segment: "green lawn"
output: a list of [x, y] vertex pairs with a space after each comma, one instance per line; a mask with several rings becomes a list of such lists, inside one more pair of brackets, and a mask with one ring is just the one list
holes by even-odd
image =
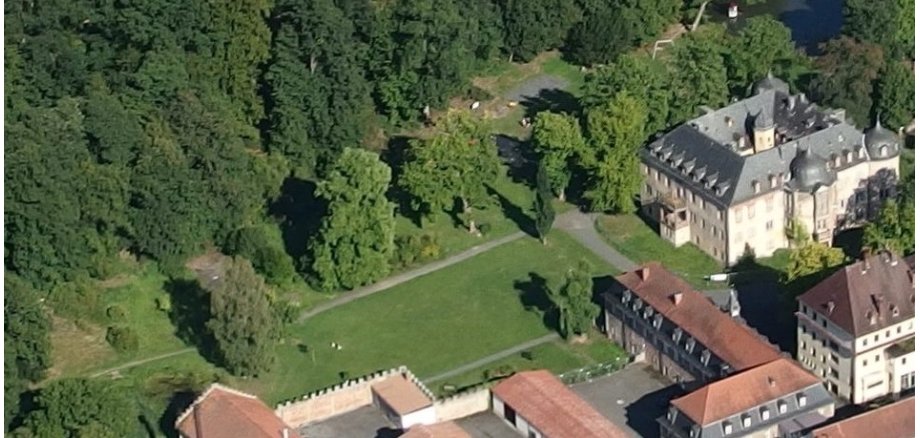
[[[583, 256], [591, 262], [597, 274], [609, 274], [609, 268], [564, 234], [555, 233], [546, 247], [530, 237], [518, 240], [461, 263], [319, 315], [292, 329], [285, 344], [278, 349], [279, 365], [273, 373], [252, 381], [240, 382], [243, 388], [256, 393], [271, 403], [299, 396], [307, 392], [338, 383], [345, 376], [354, 377], [400, 365], [407, 365], [419, 377], [437, 374], [551, 332], [539, 308], [546, 306], [545, 296], [534, 285], [544, 278], [554, 282]], [[343, 345], [342, 350], [334, 350], [329, 346], [333, 341]]]
[[512, 371], [521, 371], [539, 369], [547, 369], [557, 374], [587, 366], [602, 363], [609, 363], [622, 358], [626, 355], [618, 346], [607, 340], [599, 333], [593, 332], [586, 344], [572, 344], [562, 340], [546, 343], [523, 352], [496, 361], [474, 370], [453, 377], [430, 383], [429, 388], [436, 393], [446, 393], [449, 386], [459, 389], [476, 385], [488, 381], [491, 374]]
[[689, 243], [677, 248], [661, 238], [635, 214], [626, 215], [608, 215], [600, 217], [595, 226], [607, 241], [626, 257], [637, 263], [642, 263], [650, 261], [659, 261], [670, 271], [681, 276], [693, 286], [700, 289], [708, 289], [720, 286], [705, 280], [706, 276], [724, 271], [722, 265], [693, 245]]

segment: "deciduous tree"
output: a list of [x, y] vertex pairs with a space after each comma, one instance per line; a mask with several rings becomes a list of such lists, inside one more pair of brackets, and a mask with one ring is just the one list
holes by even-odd
[[806, 291], [828, 275], [836, 268], [843, 264], [846, 257], [840, 248], [831, 247], [824, 244], [809, 240], [798, 246], [791, 251], [789, 260], [784, 273], [783, 278], [787, 292], [793, 298]]
[[671, 104], [670, 119], [671, 123], [681, 123], [697, 114], [700, 106], [705, 105], [715, 109], [722, 106], [728, 101], [727, 73], [723, 58], [725, 33], [722, 27], [713, 27], [698, 31], [683, 37], [675, 43], [669, 62], [673, 80], [672, 86], [675, 94]]
[[879, 215], [875, 220], [865, 227], [863, 238], [863, 246], [875, 251], [887, 250], [895, 253], [902, 254], [913, 251], [914, 245], [914, 203], [887, 201]]
[[309, 250], [313, 272], [317, 277], [319, 285], [324, 291], [340, 288], [350, 289], [371, 283], [385, 276], [389, 271], [389, 263], [394, 247], [395, 226], [394, 205], [386, 199], [386, 194], [391, 178], [391, 169], [374, 153], [349, 147], [329, 170], [327, 179], [318, 184], [317, 195], [328, 201], [328, 214], [323, 218], [317, 238], [312, 241]]
[[562, 46], [565, 37], [572, 25], [581, 18], [581, 12], [573, 0], [499, 0], [504, 23], [504, 41], [506, 50], [510, 55], [509, 60], [516, 60], [520, 62], [527, 62], [540, 52]]
[[848, 115], [860, 126], [868, 126], [875, 81], [878, 77], [883, 64], [883, 52], [880, 46], [869, 43], [862, 43], [848, 37], [841, 37], [824, 44], [823, 53], [815, 62], [820, 74], [812, 82], [812, 89], [817, 100], [824, 105], [845, 109]]
[[270, 370], [275, 360], [274, 346], [281, 332], [281, 323], [275, 316], [271, 304], [270, 291], [262, 279], [255, 271], [249, 261], [241, 257], [233, 257], [224, 260], [225, 266], [218, 278], [203, 285], [210, 295], [210, 319], [206, 325], [215, 340], [215, 347], [222, 365], [233, 374], [243, 376], [256, 376]]
[[591, 202], [591, 208], [596, 211], [631, 212], [634, 208], [634, 197], [638, 192], [641, 181], [639, 166], [638, 150], [645, 139], [646, 109], [640, 101], [625, 93], [619, 93], [607, 105], [589, 111], [587, 117], [588, 152], [580, 157], [581, 164], [587, 169], [590, 177], [589, 188], [585, 195]]
[[648, 112], [648, 119], [644, 131], [649, 134], [660, 131], [667, 126], [670, 105], [674, 92], [671, 88], [671, 79], [665, 64], [643, 53], [627, 53], [617, 57], [614, 63], [600, 68], [588, 74], [581, 102], [583, 107], [588, 109], [606, 105], [617, 93], [624, 92], [644, 103]]
[[769, 71], [777, 72], [782, 64], [797, 59], [794, 43], [791, 37], [791, 30], [770, 15], [762, 15], [749, 19], [738, 36], [729, 39], [729, 50], [726, 59], [727, 75], [730, 82], [730, 87], [737, 94], [743, 94], [751, 84], [765, 77]]
[[551, 191], [561, 200], [565, 201], [565, 191], [571, 178], [570, 162], [576, 154], [584, 153], [585, 144], [578, 120], [573, 116], [545, 111], [537, 114], [533, 126], [532, 141], [535, 149], [540, 155], [540, 163], [545, 174]]
[[883, 47], [888, 58], [894, 60], [900, 60], [912, 53], [914, 45], [913, 28], [914, 7], [913, 2], [900, 0], [845, 0], [844, 5], [844, 18], [843, 33], [862, 42], [874, 43]]
[[414, 199], [415, 210], [424, 216], [434, 212], [452, 210], [458, 201], [461, 205], [461, 214], [466, 216], [470, 232], [477, 231], [473, 215], [475, 209], [483, 207], [489, 199], [486, 186], [494, 183], [502, 168], [495, 143], [481, 122], [464, 113], [452, 112], [446, 116], [434, 137], [427, 141], [417, 140], [410, 142], [409, 156], [400, 178], [400, 184]]
[[84, 437], [117, 438], [129, 436], [137, 436], [140, 431], [140, 425], [137, 420], [139, 411], [138, 405], [128, 395], [124, 388], [106, 381], [80, 378], [58, 380], [50, 383], [38, 391], [35, 408], [26, 418], [23, 428], [28, 432], [24, 435], [39, 438], [57, 438], [61, 437], [74, 438]]

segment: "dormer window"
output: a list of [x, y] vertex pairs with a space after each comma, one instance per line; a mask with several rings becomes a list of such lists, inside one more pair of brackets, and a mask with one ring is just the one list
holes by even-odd
[[807, 398], [805, 394], [804, 394], [799, 393], [796, 397], [797, 403], [799, 408], [806, 406], [807, 404]]
[[723, 435], [730, 435], [732, 432], [732, 425], [730, 422], [726, 421], [722, 423], [722, 427]]
[[772, 175], [772, 173], [768, 178], [771, 189], [776, 187], [778, 183], [778, 179], [776, 175]]
[[742, 426], [743, 428], [747, 428], [751, 426], [752, 421], [750, 415], [746, 414], [741, 415], [741, 420]]
[[654, 318], [653, 323], [654, 328], [659, 329], [660, 329], [663, 321], [663, 316], [660, 314], [656, 314]]
[[755, 194], [759, 193], [761, 189], [761, 185], [759, 181], [755, 180], [752, 184], [753, 190]]
[[852, 155], [852, 151], [848, 150], [846, 150], [845, 153], [845, 159], [847, 163], [853, 162], [852, 161], [853, 157]]
[[886, 145], [882, 145], [879, 150], [882, 157], [886, 157], [888, 154], [888, 146]]
[[785, 414], [787, 411], [788, 407], [786, 402], [782, 400], [781, 399], [778, 403], [778, 412], [781, 414]]
[[675, 343], [679, 342], [681, 338], [683, 333], [682, 329], [678, 327], [679, 328], [675, 328], [672, 334], [672, 339]]
[[791, 173], [785, 173], [785, 171], [782, 175], [783, 177], [783, 181], [785, 182], [789, 182], [791, 179]]
[[894, 317], [898, 317], [899, 315], [899, 310], [898, 306], [893, 306], [891, 310], [892, 314]]
[[707, 349], [701, 353], [701, 361], [704, 366], [708, 366], [708, 364], [711, 358], [711, 352]]
[[685, 348], [687, 352], [692, 352], [695, 346], [695, 339], [693, 338], [688, 338], [688, 339], [685, 345]]
[[770, 419], [770, 412], [768, 407], [762, 407], [760, 410], [760, 414], [762, 421], [766, 421]]
[[625, 290], [620, 301], [624, 304], [627, 304], [630, 300], [632, 298], [632, 294], [630, 290]]
[[697, 425], [694, 424], [691, 428], [690, 432], [691, 438], [699, 438], [701, 434], [701, 426]]
[[633, 304], [632, 308], [634, 312], [638, 312], [642, 307], [642, 302], [639, 300], [635, 300], [634, 302], [633, 300]]
[[653, 308], [650, 306], [646, 306], [644, 310], [643, 317], [647, 319], [652, 316], [653, 312]]
[[667, 416], [668, 421], [672, 423], [672, 424], [676, 421], [677, 415], [677, 410], [673, 407], [674, 406], [670, 407], [668, 411]]

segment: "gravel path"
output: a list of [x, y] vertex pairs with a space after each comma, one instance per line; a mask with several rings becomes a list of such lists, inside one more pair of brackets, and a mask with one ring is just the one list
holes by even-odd
[[546, 74], [541, 74], [516, 87], [505, 94], [504, 96], [507, 100], [514, 101], [523, 101], [529, 98], [537, 98], [545, 90], [551, 90], [556, 89], [561, 90], [565, 89], [569, 86], [569, 82], [565, 79], [560, 77]]
[[126, 369], [142, 365], [151, 362], [156, 361], [183, 354], [196, 351], [196, 348], [186, 348], [172, 352], [166, 353], [156, 356], [129, 362], [119, 366], [94, 373], [89, 376], [91, 377], [99, 377], [104, 375], [114, 373]]
[[574, 238], [581, 244], [602, 259], [623, 272], [630, 271], [636, 269], [637, 265], [608, 244], [596, 230], [595, 225], [597, 214], [589, 213], [584, 213], [576, 209], [568, 212], [558, 217], [554, 225]]
[[428, 378], [421, 379], [424, 383], [428, 384], [455, 376], [469, 371], [498, 360], [518, 353], [536, 346], [553, 341], [560, 338], [557, 333], [553, 333], [531, 340], [474, 361], [451, 370]]

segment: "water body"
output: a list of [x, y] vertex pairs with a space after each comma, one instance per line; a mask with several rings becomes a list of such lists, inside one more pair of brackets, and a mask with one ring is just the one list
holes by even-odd
[[728, 0], [716, 0], [708, 6], [708, 14], [711, 21], [716, 22], [727, 22], [729, 29], [734, 31], [743, 28], [746, 19], [760, 15], [768, 14], [772, 15], [791, 29], [792, 37], [798, 47], [802, 47], [810, 54], [815, 54], [820, 43], [836, 37], [840, 34], [843, 22], [843, 0], [767, 0], [762, 3], [751, 5], [742, 5], [739, 9], [740, 13], [737, 19], [728, 20], [726, 11]]

